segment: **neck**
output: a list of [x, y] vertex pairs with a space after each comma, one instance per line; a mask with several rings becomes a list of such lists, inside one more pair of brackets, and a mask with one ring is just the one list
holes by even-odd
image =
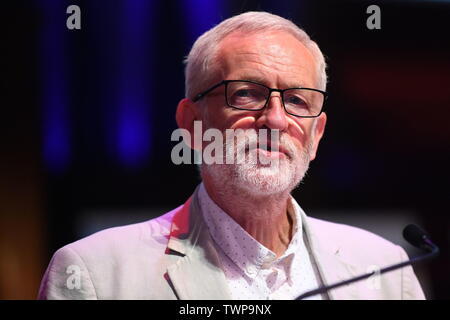
[[263, 196], [256, 196], [245, 191], [234, 188], [224, 188], [222, 185], [219, 189], [210, 182], [207, 178], [203, 180], [207, 192], [213, 201], [225, 212], [231, 217], [256, 240], [267, 248], [274, 252], [277, 256], [281, 256], [287, 248], [292, 237], [293, 227], [293, 221], [288, 213], [287, 208], [290, 195], [289, 191], [278, 194], [267, 195]]

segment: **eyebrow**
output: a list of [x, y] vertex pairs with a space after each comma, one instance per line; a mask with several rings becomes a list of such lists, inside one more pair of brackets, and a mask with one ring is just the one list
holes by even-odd
[[[238, 76], [237, 79], [232, 79], [235, 80], [244, 80], [256, 82], [264, 85], [268, 87], [270, 87], [267, 83], [265, 78], [262, 76], [254, 75], [250, 75], [252, 76]], [[296, 85], [288, 86], [285, 87], [285, 89], [290, 88], [295, 88], [308, 87], [301, 83], [297, 83]]]
[[262, 84], [266, 85], [267, 83], [265, 78], [261, 76], [256, 76], [255, 75], [251, 76], [238, 77], [239, 79], [237, 80], [245, 80], [257, 82]]

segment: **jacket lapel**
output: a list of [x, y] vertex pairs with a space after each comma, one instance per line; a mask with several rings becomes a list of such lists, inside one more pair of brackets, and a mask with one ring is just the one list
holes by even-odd
[[[167, 272], [177, 297], [182, 300], [228, 300], [232, 299], [224, 274], [220, 267], [219, 257], [202, 215], [197, 196], [198, 186], [193, 195], [188, 200], [174, 215], [166, 253], [172, 262], [167, 268]], [[341, 259], [339, 252], [340, 248], [339, 244], [327, 242], [324, 235], [320, 236], [320, 232], [302, 210], [300, 210], [306, 243], [317, 266], [323, 285], [333, 284], [358, 275], [355, 266]], [[349, 285], [329, 291], [326, 295], [333, 300], [341, 300], [358, 299], [357, 285]]]
[[167, 269], [168, 274], [174, 290], [178, 298], [182, 300], [226, 300], [231, 299], [231, 295], [229, 291], [225, 276], [219, 265], [219, 257], [207, 227], [203, 220], [197, 196], [198, 187], [192, 196], [174, 216], [172, 224], [170, 236], [166, 253], [168, 254], [173, 262]]
[[[300, 210], [302, 217], [303, 226], [305, 234], [306, 241], [317, 267], [323, 285], [330, 285], [350, 278], [354, 276], [358, 275], [355, 267], [351, 264], [341, 259], [340, 254], [341, 249], [339, 244], [325, 241], [326, 239], [326, 235], [321, 237], [318, 234], [321, 230], [316, 230], [310, 222], [311, 218], [307, 217], [304, 212]], [[331, 290], [327, 292], [329, 299], [334, 300], [341, 300], [358, 299], [357, 295], [356, 286], [352, 285], [348, 285]]]

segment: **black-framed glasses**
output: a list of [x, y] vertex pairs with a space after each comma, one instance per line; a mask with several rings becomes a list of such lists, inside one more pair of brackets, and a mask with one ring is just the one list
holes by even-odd
[[278, 89], [270, 88], [262, 84], [253, 81], [245, 80], [223, 80], [195, 96], [192, 101], [196, 102], [221, 85], [225, 85], [225, 99], [228, 106], [237, 109], [241, 110], [258, 111], [264, 109], [268, 104], [272, 92], [279, 92], [281, 96], [282, 102], [286, 113], [298, 117], [311, 118], [318, 117], [322, 112], [324, 102], [327, 96], [327, 92], [316, 89], [300, 87], [296, 88]]

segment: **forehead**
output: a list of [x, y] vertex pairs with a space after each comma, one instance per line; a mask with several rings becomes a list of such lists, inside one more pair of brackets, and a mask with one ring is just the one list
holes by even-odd
[[241, 32], [236, 32], [229, 35], [222, 40], [218, 48], [217, 55], [217, 62], [223, 79], [241, 79], [258, 81], [270, 86], [283, 87], [290, 87], [303, 86], [316, 87], [317, 81], [317, 71], [315, 59], [309, 50], [296, 38], [292, 35], [285, 32], [278, 31], [274, 32], [269, 32], [249, 34], [244, 34]]

